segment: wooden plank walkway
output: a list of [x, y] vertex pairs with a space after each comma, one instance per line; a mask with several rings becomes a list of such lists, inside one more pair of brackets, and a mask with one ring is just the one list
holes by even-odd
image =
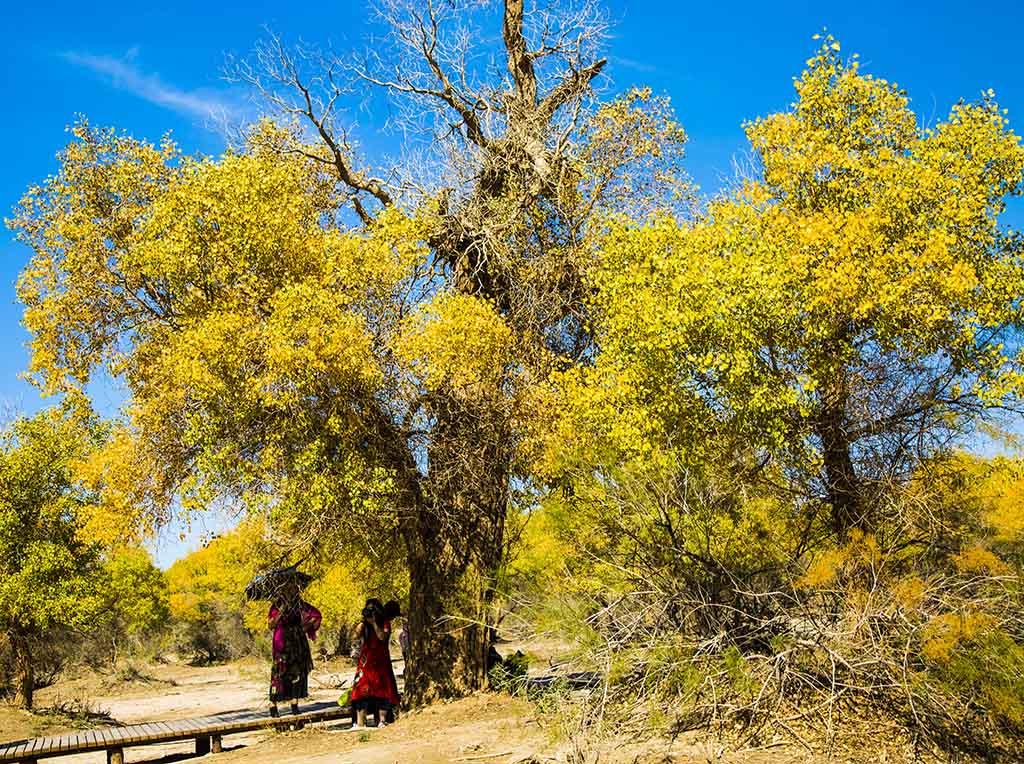
[[106, 750], [108, 764], [123, 764], [123, 748], [195, 739], [197, 756], [220, 751], [223, 735], [275, 727], [284, 728], [296, 724], [301, 725], [345, 718], [351, 715], [350, 707], [340, 707], [337, 703], [321, 702], [300, 706], [300, 714], [292, 715], [285, 705], [279, 718], [271, 717], [268, 711], [240, 710], [191, 719], [146, 723], [23, 740], [0, 744], [0, 762], [19, 762], [23, 764], [34, 764], [40, 759], [102, 750]]

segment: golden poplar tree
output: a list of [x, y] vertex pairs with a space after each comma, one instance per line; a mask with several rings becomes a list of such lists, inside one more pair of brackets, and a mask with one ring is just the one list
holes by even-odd
[[[470, 691], [484, 685], [494, 589], [505, 549], [505, 523], [516, 485], [525, 485], [524, 422], [532, 415], [526, 392], [555, 369], [584, 360], [590, 347], [581, 271], [594, 213], [616, 207], [645, 213], [671, 202], [665, 191], [686, 189], [679, 165], [684, 135], [664, 101], [639, 90], [605, 106], [595, 102], [592, 85], [606, 64], [598, 52], [606, 23], [595, 7], [527, 12], [522, 1], [431, 3], [387, 1], [378, 9], [388, 32], [365, 64], [272, 42], [236, 72], [263, 93], [284, 119], [253, 126], [244, 146], [216, 160], [185, 157], [169, 142], [156, 146], [80, 124], [57, 175], [27, 195], [12, 225], [36, 253], [19, 284], [33, 341], [32, 373], [45, 391], [78, 393], [100, 366], [122, 380], [130, 393], [126, 424], [114, 437], [107, 492], [125, 507], [146, 505], [159, 520], [179, 496], [185, 506], [203, 506], [216, 499], [242, 499], [308, 547], [354, 540], [385, 564], [398, 541], [410, 576], [408, 694], [414, 703]], [[411, 161], [381, 174], [361, 164], [339, 109], [350, 94], [345, 78], [382, 90], [435, 133], [430, 173]], [[476, 65], [483, 30], [500, 25], [502, 70]]]

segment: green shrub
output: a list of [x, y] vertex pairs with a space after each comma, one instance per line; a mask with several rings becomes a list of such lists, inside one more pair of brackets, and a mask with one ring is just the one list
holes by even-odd
[[525, 694], [526, 690], [529, 660], [521, 651], [517, 652], [493, 666], [488, 673], [489, 686], [496, 691], [517, 695]]

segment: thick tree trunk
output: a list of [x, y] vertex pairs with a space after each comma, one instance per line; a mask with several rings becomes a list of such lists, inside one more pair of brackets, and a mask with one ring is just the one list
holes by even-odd
[[862, 524], [859, 508], [859, 499], [856, 483], [856, 477], [848, 443], [842, 436], [841, 430], [827, 426], [821, 433], [823, 445], [823, 458], [829, 501], [831, 508], [833, 530], [840, 540], [844, 540], [849, 530]]
[[490, 410], [467, 410], [466, 401], [451, 399], [436, 406], [441, 413], [430, 450], [430, 496], [421, 501], [406, 534], [410, 578], [409, 627], [409, 652], [406, 673], [406, 699], [411, 706], [422, 705], [438, 699], [462, 696], [487, 686], [487, 657], [493, 623], [494, 584], [502, 562], [504, 529], [508, 500], [509, 436], [501, 417]]
[[14, 654], [15, 670], [15, 704], [24, 709], [31, 709], [33, 705], [34, 687], [35, 681], [33, 659], [30, 645], [28, 639], [23, 635], [16, 635], [11, 642]]
[[419, 553], [409, 554], [410, 586], [409, 629], [410, 639], [406, 670], [406, 699], [411, 706], [423, 705], [438, 699], [463, 696], [486, 686], [486, 661], [489, 643], [487, 627], [491, 620], [492, 584], [485, 571], [470, 569], [461, 572], [438, 561], [425, 547]]

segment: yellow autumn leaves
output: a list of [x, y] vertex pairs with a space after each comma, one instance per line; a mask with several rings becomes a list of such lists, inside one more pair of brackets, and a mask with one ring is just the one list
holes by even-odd
[[[955, 105], [947, 119], [927, 131], [919, 127], [906, 95], [893, 84], [861, 73], [857, 61], [840, 59], [833, 39], [827, 39], [796, 84], [797, 100], [790, 110], [747, 124], [747, 135], [760, 163], [760, 175], [747, 179], [736, 193], [717, 198], [691, 221], [660, 218], [643, 224], [621, 217], [611, 219], [592, 268], [594, 324], [602, 351], [592, 367], [570, 371], [561, 382], [570, 422], [566, 452], [583, 442], [611, 445], [622, 454], [650, 453], [667, 430], [679, 433], [674, 443], [697, 449], [705, 434], [727, 429], [749, 443], [773, 449], [785, 442], [800, 445], [799, 431], [812, 428], [823, 388], [841, 373], [878, 381], [879, 376], [923, 373], [950, 374], [949, 400], [970, 396], [988, 405], [1024, 392], [1021, 359], [1002, 336], [1005, 327], [1022, 321], [1018, 296], [1024, 292], [1024, 262], [1018, 241], [998, 226], [1006, 195], [1019, 192], [1024, 174], [1024, 149], [990, 94], [977, 103]], [[795, 458], [813, 463], [816, 454], [801, 447]], [[915, 405], [944, 405], [934, 398]]]
[[440, 386], [496, 401], [512, 363], [512, 333], [491, 303], [449, 291], [431, 281], [428, 244], [432, 220], [388, 209], [367, 229], [342, 225], [334, 183], [288, 130], [260, 122], [244, 148], [216, 160], [182, 156], [169, 141], [158, 147], [82, 124], [74, 129], [76, 139], [62, 155], [61, 173], [28, 193], [12, 226], [37, 252], [18, 284], [33, 342], [32, 374], [46, 391], [79, 395], [95, 369], [106, 365], [130, 391], [129, 418], [91, 470], [103, 486], [111, 515], [145, 512], [144, 527], [162, 518], [176, 495], [187, 509], [207, 505], [226, 484], [260, 506], [267, 476], [277, 485], [276, 511], [285, 513], [289, 495], [319, 504], [320, 515], [341, 513], [339, 501], [358, 513], [380, 505], [392, 487], [389, 476], [367, 451], [366, 427], [374, 408], [391, 412], [411, 407], [419, 392]]
[[396, 352], [425, 383], [428, 388], [435, 390], [443, 388], [459, 391], [468, 397], [492, 398], [501, 391], [501, 385], [513, 362], [513, 333], [491, 303], [469, 295], [457, 293], [442, 293], [418, 309], [405, 324], [396, 344]]

